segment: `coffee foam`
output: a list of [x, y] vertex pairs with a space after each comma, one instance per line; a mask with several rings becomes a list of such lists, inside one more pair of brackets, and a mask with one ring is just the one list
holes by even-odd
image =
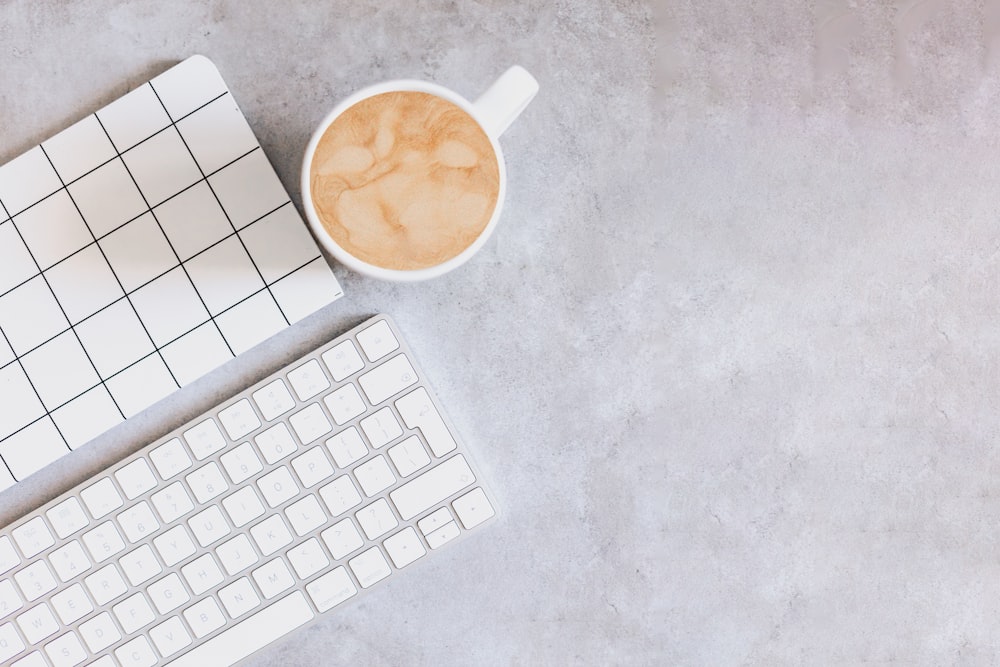
[[499, 166], [492, 144], [477, 122], [466, 112], [452, 102], [424, 92], [398, 91], [368, 97], [343, 112], [324, 132], [311, 161], [310, 184], [313, 205], [326, 231], [344, 250], [367, 263], [388, 269], [413, 270], [436, 266], [456, 256], [472, 244], [485, 229], [496, 206], [499, 194]]

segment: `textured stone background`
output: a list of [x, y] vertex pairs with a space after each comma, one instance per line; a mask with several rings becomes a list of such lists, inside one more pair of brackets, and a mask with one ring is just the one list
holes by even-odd
[[1000, 291], [1000, 3], [989, 0], [887, 0], [873, 4], [826, 0], [507, 3], [487, 0], [463, 3], [396, 2], [229, 3], [0, 2], [0, 160], [13, 156], [195, 51], [215, 59], [287, 186], [297, 192], [298, 159], [314, 125], [337, 99], [366, 83], [398, 76], [428, 77], [473, 97], [510, 63], [519, 61], [539, 78], [543, 91], [503, 141], [511, 178], [504, 220], [481, 255], [457, 272], [416, 287], [381, 284], [338, 270], [348, 297], [0, 498], [3, 517], [10, 519], [374, 311], [390, 311], [405, 330], [462, 432], [489, 470], [506, 515], [489, 533], [441, 554], [322, 624], [260, 654], [254, 664], [488, 665], [962, 664], [1000, 664], [1000, 465], [997, 461]]
[[667, 586], [679, 573], [665, 558], [676, 551], [666, 524], [666, 457], [679, 442], [655, 424], [676, 388], [668, 368], [663, 295], [665, 226], [651, 195], [661, 190], [653, 98], [655, 34], [651, 9], [638, 3], [597, 1], [550, 3], [366, 1], [359, 2], [81, 2], [0, 0], [0, 161], [5, 161], [195, 52], [214, 59], [282, 178], [297, 200], [300, 157], [314, 127], [337, 100], [364, 85], [388, 78], [426, 77], [474, 98], [510, 64], [521, 63], [540, 80], [541, 94], [503, 138], [510, 180], [504, 218], [487, 247], [465, 268], [424, 285], [384, 285], [336, 267], [347, 297], [0, 497], [0, 523], [6, 522], [378, 310], [393, 314], [431, 376], [450, 415], [490, 475], [505, 515], [488, 533], [438, 555], [343, 612], [254, 658], [258, 665], [437, 665], [609, 663], [654, 664], [669, 656], [678, 631], [667, 610], [684, 608]]

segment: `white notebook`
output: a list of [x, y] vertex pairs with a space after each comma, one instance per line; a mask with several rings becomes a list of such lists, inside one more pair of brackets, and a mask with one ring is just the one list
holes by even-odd
[[6, 488], [342, 295], [339, 285], [213, 63], [195, 55], [0, 168], [0, 489]]

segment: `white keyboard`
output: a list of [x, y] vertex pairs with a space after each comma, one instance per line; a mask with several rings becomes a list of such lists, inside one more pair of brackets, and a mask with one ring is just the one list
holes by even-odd
[[494, 504], [391, 320], [379, 315], [315, 351], [68, 492], [0, 532], [0, 662], [25, 667], [90, 665], [140, 667], [169, 663], [201, 667], [233, 664], [345, 603], [494, 517]]

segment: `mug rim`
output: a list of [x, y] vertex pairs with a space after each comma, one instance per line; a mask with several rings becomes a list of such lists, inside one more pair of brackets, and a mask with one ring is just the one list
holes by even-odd
[[[486, 129], [473, 104], [457, 93], [439, 84], [417, 79], [394, 79], [370, 85], [356, 91], [338, 103], [322, 120], [308, 142], [303, 159], [301, 177], [301, 193], [307, 221], [317, 239], [338, 261], [354, 271], [372, 277], [395, 282], [415, 282], [440, 276], [457, 268], [469, 260], [488, 241], [499, 219], [505, 196], [507, 178], [504, 157], [498, 141]], [[311, 168], [318, 144], [327, 130], [334, 121], [351, 107], [366, 99], [380, 94], [396, 92], [425, 92], [454, 103], [465, 111], [474, 120], [490, 141], [498, 165], [499, 183], [496, 203], [487, 224], [473, 242], [458, 254], [440, 264], [418, 269], [390, 269], [366, 262], [353, 255], [336, 242], [326, 230], [313, 204], [311, 192]]]

